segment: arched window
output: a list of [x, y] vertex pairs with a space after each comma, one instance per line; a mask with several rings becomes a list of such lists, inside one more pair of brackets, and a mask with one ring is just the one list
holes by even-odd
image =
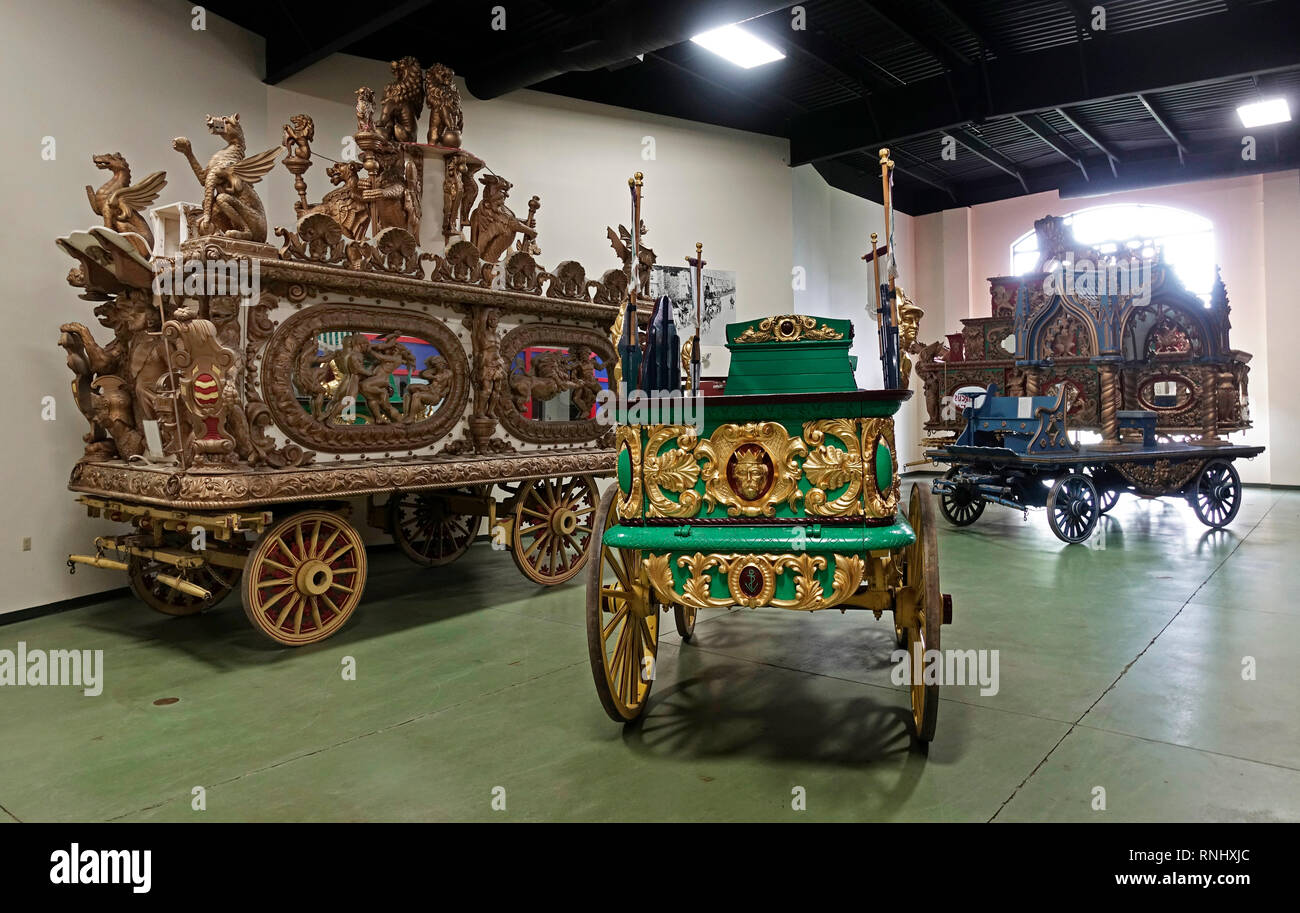
[[[1065, 217], [1065, 223], [1072, 227], [1075, 239], [1081, 244], [1096, 248], [1104, 254], [1126, 257], [1154, 258], [1158, 249], [1186, 288], [1208, 304], [1214, 281], [1214, 240], [1213, 223], [1199, 215], [1171, 207], [1149, 204], [1112, 204], [1077, 211]], [[1018, 275], [1034, 270], [1039, 258], [1037, 236], [1031, 229], [1011, 244], [1011, 273]]]

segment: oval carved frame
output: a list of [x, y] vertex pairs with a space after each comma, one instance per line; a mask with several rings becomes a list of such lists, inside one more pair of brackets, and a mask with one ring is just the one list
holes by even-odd
[[[306, 308], [287, 318], [270, 339], [262, 365], [261, 380], [265, 397], [276, 425], [294, 441], [324, 452], [363, 452], [419, 449], [435, 443], [459, 424], [469, 400], [469, 363], [457, 335], [438, 318], [417, 312], [382, 308], [360, 308], [355, 306], [323, 304]], [[452, 368], [452, 385], [444, 401], [431, 418], [410, 424], [324, 425], [302, 408], [295, 395], [292, 380], [296, 356], [310, 339], [329, 331], [386, 333], [395, 331], [433, 343]]]
[[[598, 356], [607, 370], [614, 364], [615, 351], [608, 337], [597, 330], [582, 327], [540, 323], [528, 323], [514, 328], [502, 337], [500, 345], [501, 358], [507, 371], [519, 352], [531, 346], [585, 346]], [[524, 418], [514, 407], [506, 383], [496, 396], [494, 407], [496, 416], [505, 430], [519, 439], [533, 443], [577, 443], [597, 440], [610, 429], [595, 419], [560, 421], [542, 421]]]

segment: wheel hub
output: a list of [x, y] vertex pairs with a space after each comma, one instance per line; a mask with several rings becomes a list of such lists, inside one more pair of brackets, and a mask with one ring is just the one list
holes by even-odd
[[559, 508], [553, 512], [550, 523], [552, 529], [556, 534], [571, 535], [576, 531], [578, 524], [577, 513], [570, 508]]
[[298, 569], [295, 579], [295, 583], [299, 592], [312, 596], [318, 596], [327, 592], [333, 582], [333, 572], [329, 565], [319, 559], [314, 558], [304, 562]]

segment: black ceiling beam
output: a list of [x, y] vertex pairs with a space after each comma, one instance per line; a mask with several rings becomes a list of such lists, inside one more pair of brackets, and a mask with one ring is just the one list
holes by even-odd
[[1014, 117], [1018, 122], [1047, 145], [1068, 161], [1075, 165], [1082, 172], [1084, 179], [1088, 180], [1088, 174], [1084, 163], [1064, 141], [1061, 137], [1053, 132], [1050, 126], [1038, 114], [1025, 114]]
[[[1137, 31], [1097, 35], [1079, 44], [1089, 63], [1089, 85], [1086, 91], [1078, 74], [1060, 65], [1060, 49], [1051, 49], [986, 61], [992, 102], [985, 102], [977, 66], [966, 67], [948, 77], [932, 77], [889, 92], [874, 93], [870, 103], [880, 129], [871, 124], [864, 99], [835, 105], [796, 118], [792, 135], [792, 163], [797, 164], [885, 145], [894, 140], [945, 130], [988, 118], [1040, 111], [1083, 103], [1296, 68], [1300, 65], [1300, 45], [1291, 37], [1300, 31], [1300, 3], [1268, 3]], [[1161, 47], [1177, 49], [1177, 53], [1152, 53], [1151, 39], [1158, 33]]]
[[266, 36], [266, 69], [265, 84], [274, 85], [337, 52], [341, 51], [387, 27], [403, 20], [431, 4], [432, 0], [405, 0], [385, 10], [344, 20], [352, 27], [323, 40], [310, 41], [305, 44], [300, 41], [287, 40], [283, 34], [275, 33]]
[[1072, 115], [1063, 108], [1056, 108], [1057, 113], [1077, 132], [1099, 150], [1106, 155], [1113, 177], [1118, 177], [1116, 165], [1122, 160], [1097, 138], [1096, 130], [1085, 123], [1079, 115]]
[[[956, 193], [952, 186], [940, 179], [930, 179], [913, 170], [910, 164], [906, 170], [896, 164], [895, 170], [914, 178], [928, 185], [946, 193], [955, 204], [958, 200]], [[943, 173], [922, 158], [911, 153], [899, 146], [893, 146], [889, 155], [904, 158], [927, 170], [936, 171], [942, 177]]]
[[853, 84], [855, 93], [863, 95], [870, 89], [892, 89], [906, 84], [903, 80], [871, 61], [820, 29], [796, 32], [774, 18], [762, 17], [745, 23], [746, 29], [756, 32], [788, 52], [792, 51], [836, 72]]
[[928, 34], [925, 26], [915, 22], [905, 11], [907, 7], [903, 3], [887, 6], [874, 0], [868, 0], [865, 4], [884, 22], [931, 55], [942, 65], [950, 69], [957, 69], [972, 66], [972, 61], [959, 51], [941, 39]]
[[1022, 172], [1017, 165], [987, 142], [964, 129], [954, 128], [946, 131], [947, 135], [953, 138], [982, 159], [1005, 173], [1014, 177], [1018, 180], [1027, 195], [1030, 192]]
[[1180, 164], [1184, 164], [1184, 156], [1190, 152], [1189, 148], [1181, 137], [1172, 127], [1167, 118], [1154, 102], [1150, 101], [1143, 93], [1138, 93], [1136, 97], [1157, 124], [1176, 145]]
[[1000, 57], [1007, 56], [1007, 51], [1001, 42], [990, 39], [988, 26], [972, 18], [971, 11], [958, 11], [950, 0], [932, 0], [935, 4], [950, 18], [984, 47]]

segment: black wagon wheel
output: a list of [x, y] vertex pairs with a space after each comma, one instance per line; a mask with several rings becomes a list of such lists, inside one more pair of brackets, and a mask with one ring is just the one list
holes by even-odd
[[1046, 505], [1049, 524], [1055, 535], [1064, 542], [1075, 544], [1083, 542], [1091, 535], [1097, 524], [1100, 514], [1098, 492], [1090, 478], [1080, 472], [1071, 472], [1060, 479], [1051, 487]]
[[1237, 472], [1231, 462], [1224, 460], [1212, 460], [1202, 469], [1197, 478], [1191, 493], [1192, 506], [1199, 520], [1209, 527], [1217, 529], [1227, 525], [1234, 519], [1239, 510], [1242, 498], [1242, 486]]
[[[948, 522], [956, 526], [966, 526], [975, 522], [983, 513], [986, 503], [971, 483], [958, 483], [951, 491], [943, 491], [940, 496], [940, 511]], [[959, 469], [953, 468], [944, 475], [945, 480], [953, 480], [959, 477]]]
[[1098, 493], [1099, 514], [1106, 515], [1118, 502], [1121, 492], [1120, 490], [1099, 484], [1103, 480], [1099, 479], [1099, 474], [1096, 470], [1088, 469], [1084, 472], [1091, 478]]
[[[133, 555], [128, 562], [128, 582], [133, 593], [150, 608], [165, 615], [176, 616], [194, 615], [207, 610], [223, 600], [239, 582], [242, 571], [208, 563], [197, 569], [183, 570], [165, 562]], [[210, 594], [207, 598], [192, 595], [172, 587], [159, 578], [161, 576], [174, 577], [203, 588]]]
[[478, 532], [483, 516], [482, 512], [458, 513], [448, 508], [447, 495], [479, 499], [487, 494], [484, 487], [444, 492], [400, 492], [389, 499], [389, 525], [394, 539], [405, 555], [417, 564], [427, 567], [447, 565], [462, 556], [472, 544]]

